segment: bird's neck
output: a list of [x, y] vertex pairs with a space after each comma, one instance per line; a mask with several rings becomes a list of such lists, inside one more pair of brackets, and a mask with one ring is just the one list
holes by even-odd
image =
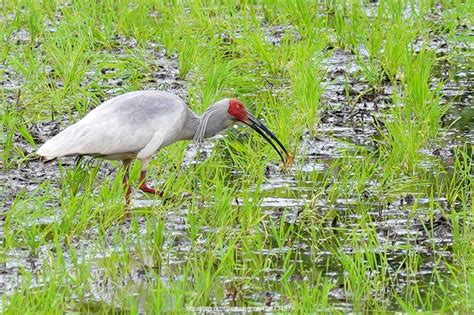
[[198, 116], [194, 113], [192, 111], [188, 111], [187, 115], [188, 115], [184, 129], [180, 140], [192, 140], [200, 142], [207, 138], [211, 137], [217, 134], [221, 131], [230, 126], [229, 121], [223, 115], [221, 110], [215, 106], [211, 106], [200, 116]]
[[187, 113], [188, 117], [183, 132], [182, 140], [194, 140], [201, 141], [205, 138], [209, 137], [208, 132], [204, 129], [207, 129], [208, 122], [210, 118], [208, 112], [203, 113], [201, 116], [196, 115], [194, 112], [190, 111]]
[[187, 116], [188, 116], [185, 124], [183, 130], [182, 136], [180, 140], [193, 140], [194, 137], [201, 123], [201, 117], [196, 115], [193, 111], [188, 111]]
[[209, 107], [201, 116], [197, 116], [196, 114], [191, 111], [188, 112], [188, 117], [187, 122], [184, 133], [185, 137], [182, 139], [193, 140], [199, 142], [203, 141], [206, 138], [212, 137], [221, 131], [229, 126], [220, 116], [219, 112], [213, 107]]

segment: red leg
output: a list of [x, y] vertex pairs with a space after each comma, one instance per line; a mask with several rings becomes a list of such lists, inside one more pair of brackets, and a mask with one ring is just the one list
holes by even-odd
[[148, 186], [145, 181], [146, 175], [146, 171], [141, 171], [140, 176], [140, 184], [141, 182], [139, 189], [144, 192], [153, 194], [158, 195], [162, 197], [163, 196], [163, 192], [162, 191], [158, 191]]

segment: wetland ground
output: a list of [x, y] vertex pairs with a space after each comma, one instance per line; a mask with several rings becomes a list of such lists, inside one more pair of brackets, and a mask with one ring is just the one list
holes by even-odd
[[[471, 3], [462, 1], [295, 1], [99, 1], [3, 1], [0, 19], [1, 156], [0, 189], [0, 308], [5, 314], [84, 312], [113, 313], [204, 312], [220, 306], [221, 310], [285, 312], [474, 312], [473, 162], [474, 122], [472, 53], [474, 28]], [[175, 92], [198, 113], [222, 97], [237, 97], [270, 127], [295, 155], [295, 165], [283, 172], [277, 154], [250, 129], [238, 126], [202, 145], [180, 142], [161, 151], [152, 162], [149, 173], [152, 185], [161, 187], [169, 197], [192, 191], [191, 198], [163, 200], [135, 192], [129, 218], [124, 215], [120, 164], [90, 159], [77, 164], [72, 157], [45, 166], [34, 153], [38, 146], [108, 98], [137, 89], [156, 89]], [[133, 165], [133, 177], [138, 178], [139, 165]]]

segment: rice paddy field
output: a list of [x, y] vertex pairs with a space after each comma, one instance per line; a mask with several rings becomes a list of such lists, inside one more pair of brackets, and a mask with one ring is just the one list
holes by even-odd
[[[156, 313], [260, 313], [352, 313], [427, 312], [468, 314], [474, 312], [473, 154], [474, 132], [473, 69], [474, 2], [453, 0], [313, 1], [302, 0], [286, 1], [192, 1], [1, 1], [0, 5], [0, 140], [0, 311], [5, 314]], [[293, 167], [281, 168], [278, 155], [258, 134], [240, 124], [201, 144], [181, 141], [160, 151], [151, 162], [148, 174], [150, 184], [165, 191], [165, 198], [143, 194], [134, 187], [130, 209], [124, 207], [121, 163], [87, 158], [77, 163], [72, 157], [44, 165], [35, 153], [40, 145], [110, 97], [139, 89], [169, 91], [182, 97], [193, 111], [201, 114], [209, 105], [225, 97], [237, 97], [278, 136], [294, 155]], [[139, 162], [132, 165], [132, 181], [138, 185]]]

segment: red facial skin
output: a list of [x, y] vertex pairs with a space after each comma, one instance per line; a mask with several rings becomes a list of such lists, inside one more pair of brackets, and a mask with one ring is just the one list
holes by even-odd
[[229, 104], [228, 113], [233, 116], [238, 120], [244, 122], [248, 121], [247, 111], [243, 103], [236, 99], [230, 99]]

